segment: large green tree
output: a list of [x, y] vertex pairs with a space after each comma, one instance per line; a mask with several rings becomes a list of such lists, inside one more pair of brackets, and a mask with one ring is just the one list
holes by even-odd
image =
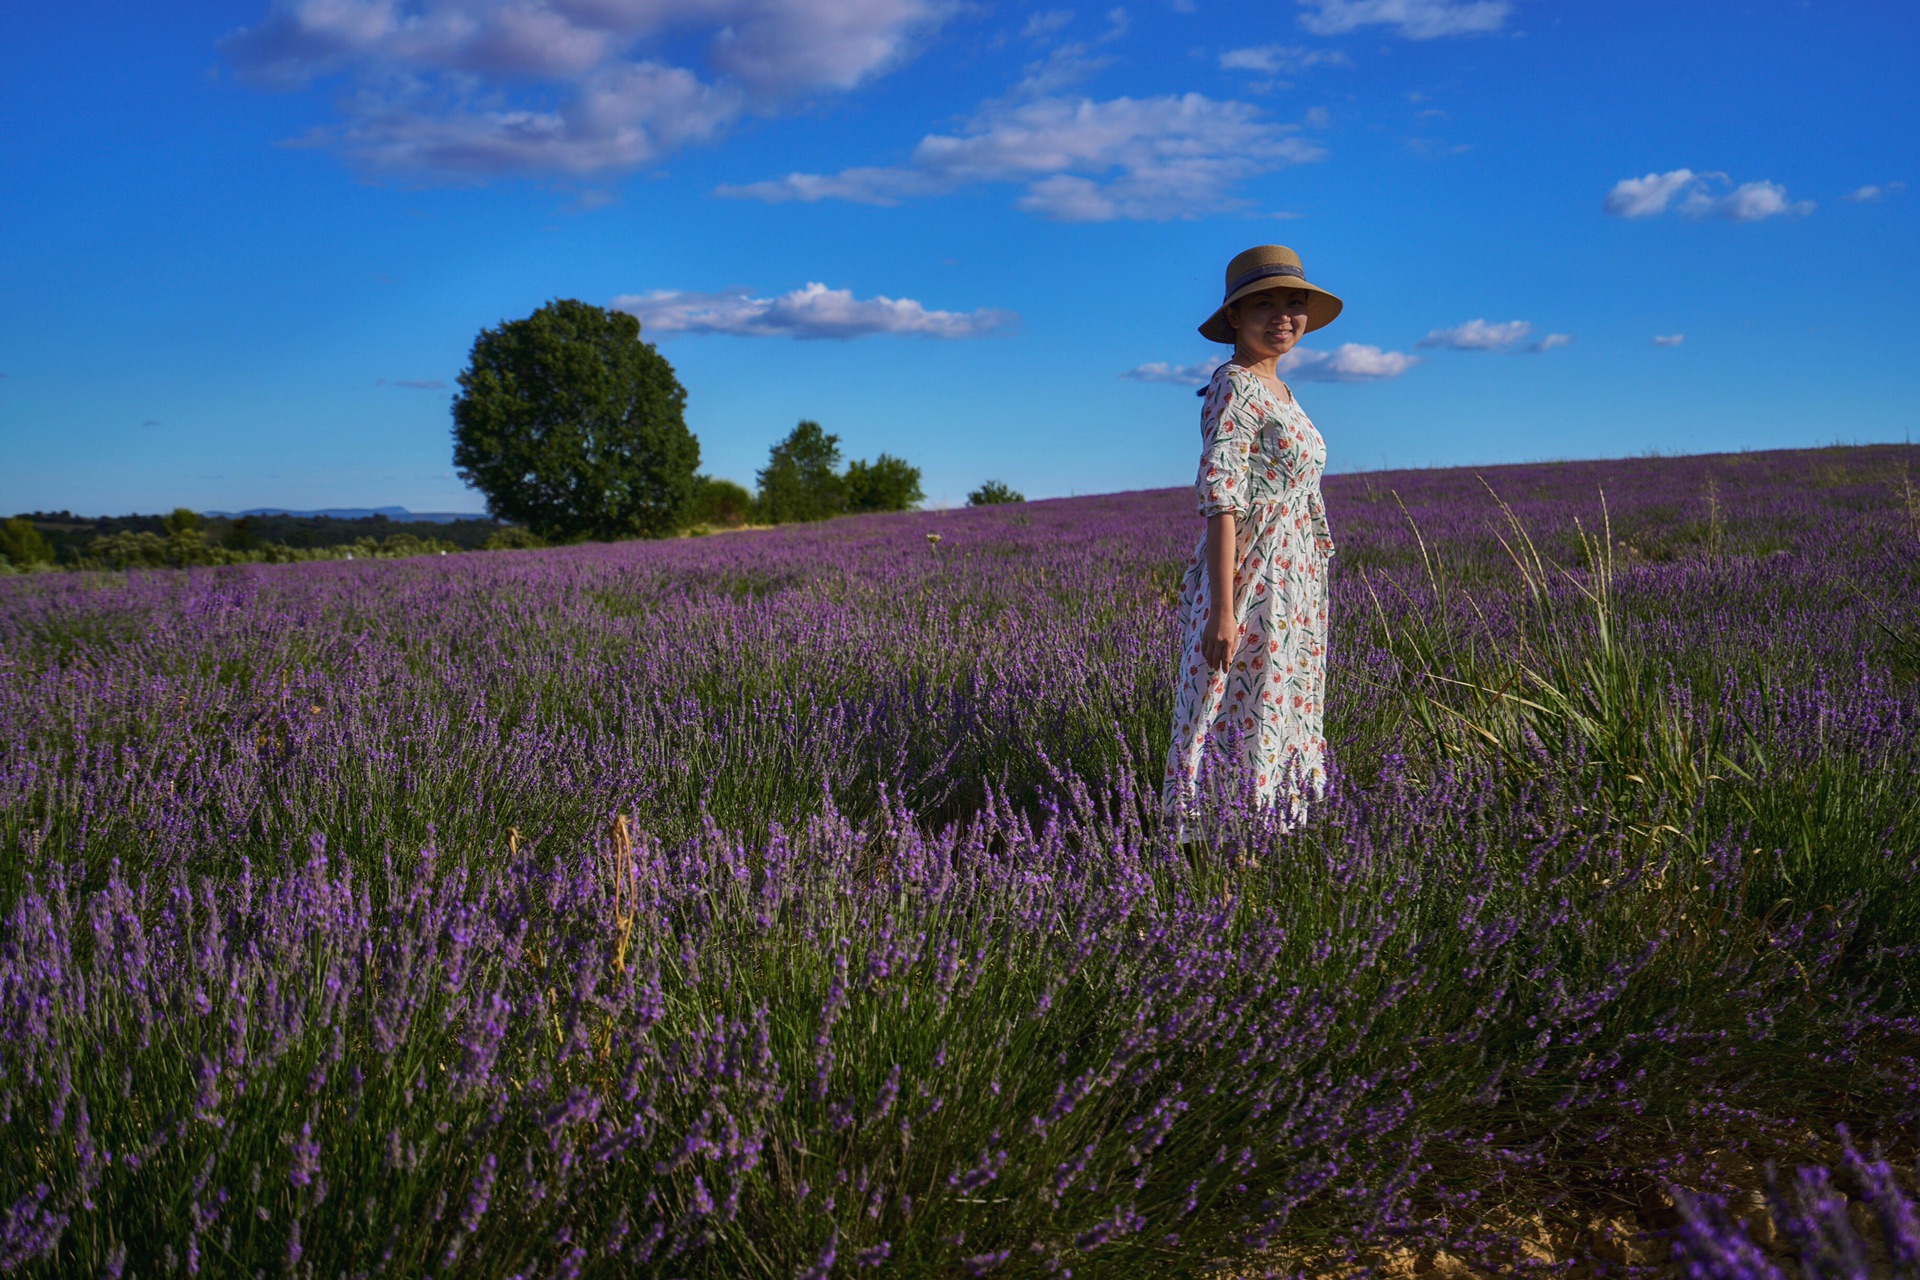
[[530, 316], [479, 333], [453, 405], [455, 462], [463, 479], [486, 495], [489, 513], [552, 539], [664, 536], [680, 525], [694, 494], [700, 446], [684, 422], [685, 392], [669, 363], [644, 341], [636, 317], [564, 298], [547, 304]]
[[771, 448], [768, 466], [757, 474], [759, 515], [770, 524], [818, 520], [840, 514], [845, 508], [845, 479], [837, 472], [840, 460], [839, 437], [825, 432], [817, 422], [802, 420], [786, 438]]

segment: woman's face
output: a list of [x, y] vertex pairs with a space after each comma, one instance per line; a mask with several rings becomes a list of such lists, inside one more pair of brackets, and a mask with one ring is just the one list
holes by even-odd
[[1271, 289], [1248, 296], [1228, 309], [1228, 319], [1235, 329], [1239, 350], [1263, 360], [1286, 354], [1306, 331], [1308, 299], [1307, 291], [1296, 289]]

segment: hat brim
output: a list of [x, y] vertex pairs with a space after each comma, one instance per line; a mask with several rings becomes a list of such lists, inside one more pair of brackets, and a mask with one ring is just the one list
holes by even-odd
[[1308, 318], [1306, 332], [1312, 332], [1332, 322], [1342, 311], [1343, 303], [1338, 297], [1301, 279], [1290, 278], [1278, 280], [1262, 280], [1246, 286], [1232, 294], [1199, 328], [1199, 333], [1208, 340], [1229, 345], [1236, 344], [1235, 330], [1226, 317], [1227, 307], [1255, 293], [1276, 289], [1302, 290], [1308, 293]]

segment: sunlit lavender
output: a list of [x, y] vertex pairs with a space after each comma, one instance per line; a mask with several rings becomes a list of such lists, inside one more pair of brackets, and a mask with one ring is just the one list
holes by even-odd
[[875, 518], [667, 542], [180, 572], [44, 575], [0, 582], [0, 1268], [52, 1275], [840, 1276], [1301, 1274], [1461, 1265], [1711, 1277], [1920, 1275], [1912, 1177], [1920, 1095], [1920, 448], [1893, 447], [1333, 477], [1332, 795], [1294, 825], [1217, 778], [1201, 838], [1176, 845], [1156, 809], [1171, 704], [1175, 584], [1200, 527], [1185, 489]]

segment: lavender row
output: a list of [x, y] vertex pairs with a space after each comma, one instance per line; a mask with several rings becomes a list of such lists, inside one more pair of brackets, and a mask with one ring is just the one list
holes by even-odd
[[[424, 841], [430, 822], [451, 845], [498, 845], [509, 828], [566, 843], [618, 808], [641, 814], [662, 834], [689, 835], [703, 810], [730, 828], [754, 831], [816, 811], [827, 793], [852, 812], [873, 806], [883, 786], [935, 821], [965, 814], [989, 779], [1026, 796], [1043, 789], [1053, 763], [1098, 774], [1125, 740], [1148, 782], [1168, 726], [1172, 587], [1195, 530], [1187, 497], [1177, 491], [943, 514], [849, 520], [770, 534], [368, 566], [328, 565], [8, 583], [0, 630], [0, 834], [7, 844], [169, 868], [216, 848], [272, 863], [316, 831], [371, 858]], [[1867, 450], [1850, 465], [1869, 476], [1853, 487], [1721, 486], [1726, 525], [1720, 552], [1653, 566], [1618, 557], [1616, 611], [1642, 657], [1707, 698], [1728, 679], [1772, 735], [1901, 715], [1899, 697], [1859, 706], [1862, 678], [1899, 677], [1919, 589], [1890, 463]], [[1496, 645], [1512, 642], [1521, 616], [1493, 502], [1473, 476], [1336, 477], [1328, 499], [1343, 528], [1329, 712], [1334, 744], [1356, 769], [1397, 750], [1406, 655], [1377, 623], [1380, 599]], [[1489, 476], [1529, 528], [1554, 543], [1601, 522], [1599, 479], [1612, 481], [1615, 525], [1706, 502], [1692, 463], [1616, 464], [1617, 476], [1543, 470]], [[1471, 599], [1433, 594], [1414, 529]], [[1783, 527], [1799, 531], [1786, 554], [1758, 553]]]

